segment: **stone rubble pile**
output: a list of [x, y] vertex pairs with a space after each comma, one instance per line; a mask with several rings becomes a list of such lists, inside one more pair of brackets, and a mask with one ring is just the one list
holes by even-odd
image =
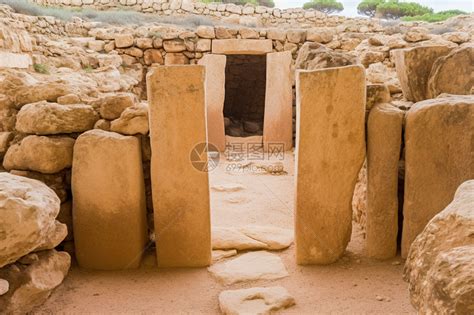
[[56, 220], [60, 210], [60, 201], [55, 192], [39, 181], [3, 172], [0, 175], [0, 234], [4, 236], [0, 240], [0, 308], [2, 312], [19, 314], [31, 311], [34, 307], [43, 303], [48, 297], [53, 289], [61, 283], [69, 270], [71, 259], [67, 252], [57, 252], [54, 248], [60, 244], [67, 235], [67, 226]]

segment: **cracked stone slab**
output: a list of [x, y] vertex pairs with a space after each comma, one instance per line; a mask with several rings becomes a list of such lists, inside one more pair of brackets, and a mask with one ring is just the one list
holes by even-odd
[[265, 288], [261, 287], [257, 287], [245, 289], [233, 290], [227, 290], [220, 293], [219, 298], [219, 305], [222, 313], [227, 315], [262, 314], [264, 315], [271, 314], [276, 311], [293, 306], [295, 302], [294, 298], [290, 295], [286, 289], [280, 286], [274, 286]]
[[289, 247], [292, 243], [294, 238], [292, 230], [269, 226], [249, 225], [241, 228], [219, 227], [212, 227], [212, 245], [213, 249], [228, 250], [228, 249], [245, 250], [265, 249], [270, 250], [280, 250]]
[[212, 261], [215, 262], [216, 262], [225, 258], [228, 258], [237, 255], [237, 250], [233, 249], [231, 250], [213, 250], [212, 253]]
[[264, 251], [257, 251], [243, 254], [233, 259], [224, 261], [211, 266], [208, 269], [217, 280], [227, 285], [245, 281], [268, 280], [280, 279], [289, 275], [280, 257], [274, 254]]

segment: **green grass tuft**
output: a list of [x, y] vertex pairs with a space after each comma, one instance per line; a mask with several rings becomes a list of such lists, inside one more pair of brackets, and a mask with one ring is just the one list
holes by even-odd
[[43, 64], [34, 63], [33, 67], [35, 71], [35, 72], [43, 74], [49, 74], [49, 70], [47, 66]]

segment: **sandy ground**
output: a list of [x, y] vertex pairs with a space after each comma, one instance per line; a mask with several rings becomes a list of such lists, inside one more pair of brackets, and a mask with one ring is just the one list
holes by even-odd
[[[279, 285], [284, 286], [296, 299], [296, 305], [280, 314], [368, 314], [416, 314], [409, 302], [407, 285], [402, 279], [403, 264], [400, 257], [384, 262], [375, 261], [364, 257], [364, 242], [362, 232], [355, 226], [350, 244], [344, 257], [338, 262], [329, 266], [299, 266], [295, 263], [294, 246], [278, 253], [289, 271], [289, 277], [273, 281], [262, 281], [224, 286], [212, 278], [206, 268], [196, 269], [159, 269], [149, 264], [153, 259], [153, 251], [148, 253], [143, 266], [137, 270], [110, 272], [81, 270], [74, 266], [63, 284], [55, 291], [47, 302], [36, 310], [35, 314], [125, 314], [219, 314], [217, 295], [223, 290], [230, 289]], [[290, 152], [282, 161], [288, 174], [278, 176], [266, 174], [260, 167], [261, 161], [228, 162], [223, 158], [216, 169], [210, 173], [212, 220], [213, 226], [237, 226], [249, 224], [272, 225], [284, 228], [292, 228], [294, 191], [293, 156]], [[217, 192], [211, 187], [240, 184], [244, 189], [234, 192]]]

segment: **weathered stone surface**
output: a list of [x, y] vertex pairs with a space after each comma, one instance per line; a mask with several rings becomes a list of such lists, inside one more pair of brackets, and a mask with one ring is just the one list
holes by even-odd
[[145, 135], [149, 132], [148, 111], [148, 105], [144, 103], [141, 104], [129, 107], [124, 110], [119, 118], [111, 122], [110, 130], [116, 132], [128, 135], [142, 134]]
[[235, 54], [243, 54], [258, 55], [272, 52], [272, 40], [263, 40], [241, 39], [223, 39], [221, 40], [213, 40], [212, 45], [212, 54], [226, 54], [230, 55]]
[[144, 61], [146, 65], [150, 65], [154, 63], [157, 63], [162, 65], [164, 62], [161, 52], [157, 49], [149, 49], [144, 52]]
[[377, 104], [381, 104], [390, 102], [391, 98], [390, 91], [386, 84], [367, 84], [366, 89], [366, 110], [370, 110], [371, 109]]
[[92, 106], [82, 104], [68, 105], [62, 105], [54, 103], [40, 102], [23, 106], [17, 115], [16, 128], [20, 132], [33, 134], [44, 135], [65, 133], [82, 132], [93, 128], [94, 124], [99, 118], [98, 114], [94, 110]]
[[224, 291], [219, 294], [219, 305], [223, 314], [230, 315], [257, 314], [268, 315], [280, 310], [287, 308], [295, 304], [295, 300], [288, 292], [285, 288], [278, 286], [272, 287], [257, 287], [245, 289], [229, 290]]
[[[59, 213], [60, 201], [53, 191], [44, 184], [38, 181], [5, 173], [0, 173], [0, 234], [4, 236], [0, 240], [0, 268], [15, 261], [21, 257], [49, 243], [49, 237], [55, 233], [59, 229], [66, 227], [54, 220]], [[51, 244], [53, 248], [59, 244], [62, 238], [55, 244]], [[63, 240], [66, 235], [67, 231], [64, 231]]]
[[355, 57], [346, 53], [336, 52], [329, 48], [325, 47], [325, 46], [315, 42], [307, 42], [300, 48], [295, 64], [296, 69], [312, 70], [326, 68], [340, 67], [350, 65], [354, 65], [358, 62]]
[[398, 169], [401, 147], [402, 127], [404, 116], [404, 112], [389, 104], [381, 104], [373, 108], [370, 112], [367, 127], [367, 156], [368, 174], [366, 231], [367, 253], [370, 257], [381, 259], [387, 259], [395, 256], [397, 251], [398, 217]]
[[295, 220], [296, 259], [298, 264], [326, 264], [334, 262], [341, 257], [350, 239], [352, 215], [351, 202], [357, 178], [365, 157], [365, 69], [361, 66], [350, 66], [338, 68], [312, 71], [297, 71], [297, 143], [296, 166], [297, 178]]
[[452, 51], [447, 55], [436, 60], [432, 68], [428, 82], [427, 98], [434, 98], [443, 93], [462, 95], [472, 94], [474, 91], [474, 45], [456, 49]]
[[217, 263], [208, 268], [212, 275], [224, 284], [228, 285], [240, 282], [262, 280], [270, 280], [279, 279], [288, 276], [288, 273], [282, 261], [279, 256], [263, 251], [258, 251], [256, 252], [249, 252], [232, 259]]
[[431, 70], [435, 61], [439, 58], [448, 54], [451, 49], [445, 46], [422, 46], [405, 49], [395, 50], [392, 52], [394, 59], [397, 73], [402, 89], [404, 95], [407, 100], [417, 102], [427, 99], [427, 86]]
[[233, 249], [229, 250], [212, 250], [212, 262], [214, 263], [222, 259], [230, 257], [237, 255], [237, 250]]
[[205, 81], [206, 87], [206, 105], [207, 127], [207, 132], [208, 142], [216, 146], [221, 152], [225, 152], [225, 139], [224, 118], [223, 114], [225, 93], [225, 76], [226, 56], [212, 55], [205, 55], [199, 62], [200, 65], [204, 65], [206, 68], [206, 77]]
[[312, 28], [307, 31], [307, 34], [306, 39], [309, 41], [325, 44], [330, 42], [334, 39], [335, 32], [333, 29], [329, 28]]
[[281, 149], [288, 152], [293, 147], [292, 106], [292, 99], [293, 95], [292, 88], [292, 71], [291, 67], [292, 59], [292, 55], [288, 50], [286, 52], [270, 53], [266, 56], [267, 60], [265, 102], [265, 106], [263, 135], [264, 149], [267, 151], [272, 149], [268, 148], [273, 144], [277, 143], [282, 146]]
[[293, 231], [269, 226], [257, 226], [251, 225], [240, 228], [224, 227], [212, 227], [212, 245], [213, 249], [234, 249], [241, 250], [260, 249], [279, 250], [289, 247], [293, 241]]
[[435, 216], [418, 236], [411, 246], [404, 270], [404, 279], [409, 282], [409, 286], [411, 301], [420, 313], [447, 314], [469, 314], [474, 295], [474, 272], [472, 263], [474, 258], [474, 240], [473, 236], [474, 226], [474, 179], [462, 184], [457, 190], [453, 201], [442, 211]]
[[426, 285], [421, 292], [422, 298], [421, 304], [418, 309], [420, 313], [443, 314], [468, 314], [472, 313], [474, 297], [474, 244], [458, 247], [441, 252], [436, 258], [426, 277]]
[[1, 296], [8, 292], [9, 290], [9, 283], [8, 281], [4, 279], [0, 279], [0, 296]]
[[72, 163], [73, 148], [75, 140], [68, 137], [57, 137], [53, 138], [42, 136], [32, 136], [25, 137], [20, 143], [10, 146], [4, 158], [3, 165], [6, 170], [31, 170], [47, 174], [51, 174], [59, 172], [64, 169], [71, 167]]
[[3, 68], [17, 68], [26, 69], [33, 64], [32, 60], [30, 55], [26, 54], [13, 53], [9, 52], [2, 51], [1, 53], [0, 51], [0, 67]]
[[72, 173], [72, 191], [74, 200], [73, 209], [73, 223], [76, 254], [79, 265], [86, 268], [109, 270], [135, 268], [139, 266], [147, 235], [144, 179], [142, 166], [140, 141], [137, 137], [124, 136], [111, 132], [96, 129], [87, 132], [78, 137], [74, 150], [74, 159]]
[[14, 102], [16, 107], [19, 108], [26, 104], [36, 103], [41, 101], [56, 102], [58, 97], [74, 93], [78, 91], [78, 89], [74, 88], [69, 85], [64, 83], [52, 82], [48, 82], [46, 83], [38, 83], [31, 85], [22, 85], [15, 89], [14, 94]]
[[14, 134], [11, 132], [0, 132], [0, 159], [2, 159], [7, 151], [9, 147], [10, 143], [13, 138]]
[[99, 108], [99, 110], [101, 117], [107, 119], [111, 120], [119, 118], [123, 111], [127, 108], [135, 105], [136, 101], [136, 96], [131, 93], [115, 93], [111, 94], [107, 94], [101, 97], [96, 101], [92, 105], [97, 108]]
[[0, 278], [6, 279], [9, 283], [9, 291], [5, 294], [0, 296], [0, 309], [7, 314], [26, 314], [33, 310], [33, 308], [40, 305], [45, 302], [50, 295], [53, 289], [60, 285], [67, 274], [71, 261], [70, 255], [65, 252], [58, 252], [54, 250], [49, 250], [36, 253], [37, 258], [25, 265], [19, 263], [0, 269]]
[[406, 143], [405, 162], [404, 221], [402, 240], [402, 256], [406, 257], [411, 243], [423, 229], [430, 219], [447, 206], [452, 199], [456, 188], [463, 182], [474, 177], [474, 160], [472, 156], [471, 140], [474, 122], [474, 96], [448, 96], [416, 103], [407, 113], [406, 120], [405, 143]]
[[118, 48], [124, 48], [132, 46], [134, 43], [134, 38], [132, 34], [119, 34], [115, 36], [115, 46]]
[[[147, 76], [147, 87], [150, 112], [150, 126], [152, 155], [151, 164], [151, 173], [154, 213], [158, 263], [159, 266], [208, 266], [211, 261], [211, 248], [209, 182], [207, 168], [206, 128], [204, 84], [204, 66], [167, 66], [153, 69]], [[189, 187], [189, 189], [176, 190], [176, 187]]]

